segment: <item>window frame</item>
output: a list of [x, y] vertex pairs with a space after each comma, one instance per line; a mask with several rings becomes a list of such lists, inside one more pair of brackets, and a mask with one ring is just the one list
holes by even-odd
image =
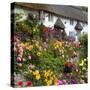
[[74, 20], [70, 19], [70, 25], [73, 25], [74, 24]]
[[49, 13], [48, 16], [48, 21], [53, 22], [53, 14]]

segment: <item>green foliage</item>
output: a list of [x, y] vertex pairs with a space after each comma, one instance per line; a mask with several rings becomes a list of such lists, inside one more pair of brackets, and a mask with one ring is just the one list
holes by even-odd
[[80, 58], [85, 59], [83, 58], [87, 58], [88, 48], [88, 35], [85, 33], [83, 33], [79, 39], [80, 42], [82, 47], [81, 50], [80, 54]]

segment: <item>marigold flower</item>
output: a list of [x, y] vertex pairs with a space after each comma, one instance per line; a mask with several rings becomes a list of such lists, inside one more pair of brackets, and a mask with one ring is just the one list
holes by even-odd
[[28, 46], [25, 48], [30, 51], [34, 48], [33, 47], [32, 45]]
[[63, 42], [57, 41], [54, 43], [55, 49], [58, 49], [62, 47], [62, 43]]

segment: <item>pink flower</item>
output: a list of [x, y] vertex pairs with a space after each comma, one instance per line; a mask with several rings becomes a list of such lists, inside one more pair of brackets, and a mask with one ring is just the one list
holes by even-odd
[[19, 47], [19, 49], [22, 53], [23, 52], [23, 48], [21, 47]]
[[19, 47], [18, 53], [21, 54], [23, 54], [23, 48], [21, 47]]
[[30, 69], [33, 69], [35, 66], [31, 64], [29, 65]]
[[63, 84], [67, 84], [67, 81], [65, 80], [63, 80]]
[[17, 57], [17, 60], [18, 62], [22, 62], [22, 58], [21, 57]]
[[62, 85], [64, 83], [60, 80], [58, 80], [58, 85]]

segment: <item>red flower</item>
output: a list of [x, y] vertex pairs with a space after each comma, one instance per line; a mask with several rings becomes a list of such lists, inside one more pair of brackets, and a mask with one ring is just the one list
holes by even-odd
[[27, 81], [26, 84], [26, 86], [32, 86], [32, 82], [31, 81]]
[[23, 81], [19, 80], [21, 81], [18, 81], [17, 85], [21, 87], [23, 86]]

